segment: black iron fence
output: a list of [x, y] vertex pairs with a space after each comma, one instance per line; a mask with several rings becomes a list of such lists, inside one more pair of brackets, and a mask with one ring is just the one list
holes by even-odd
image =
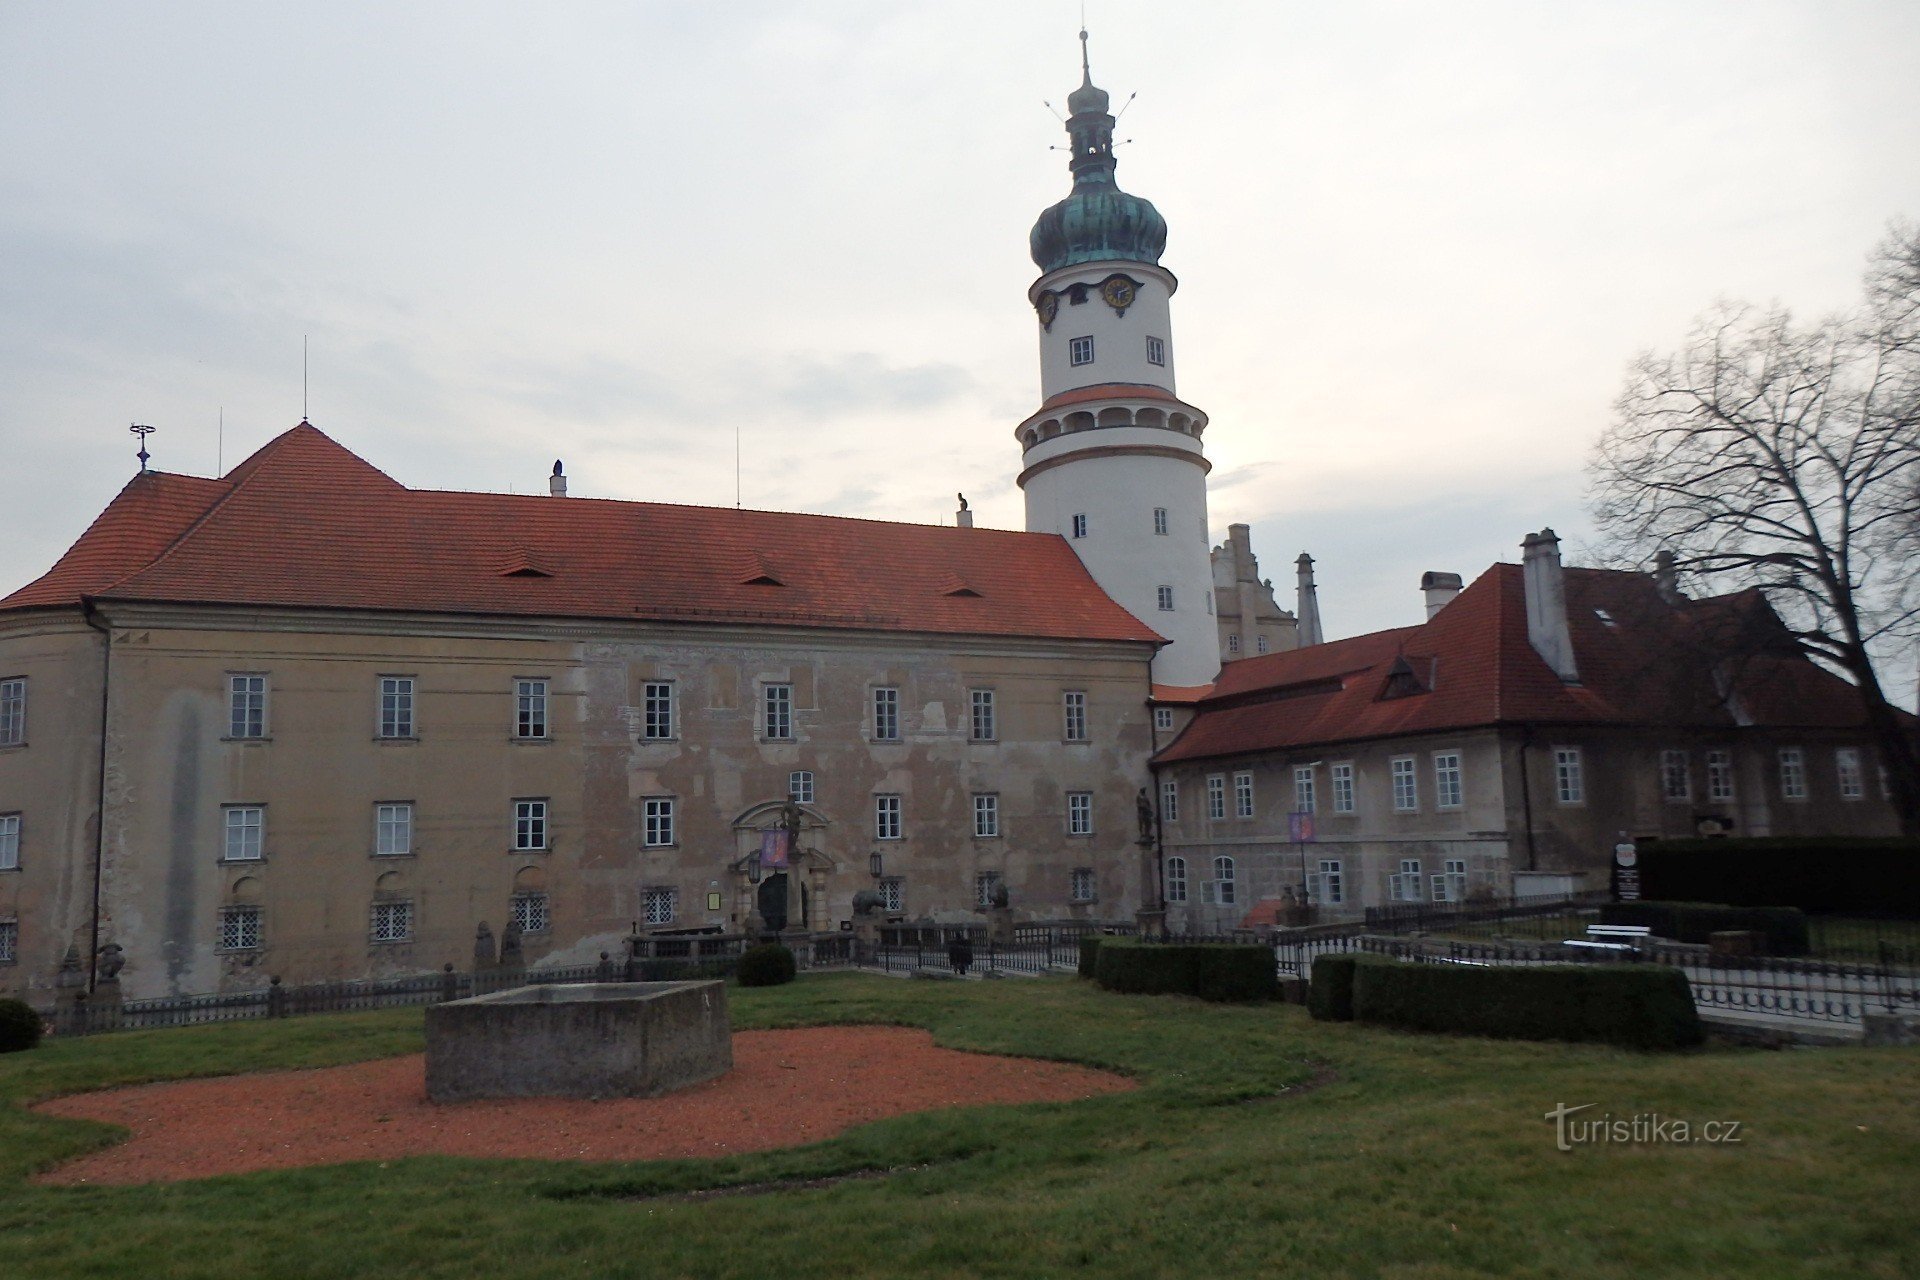
[[1549, 897], [1515, 897], [1482, 899], [1459, 903], [1396, 903], [1365, 909], [1364, 921], [1356, 925], [1355, 931], [1375, 934], [1440, 933], [1468, 936], [1548, 937], [1576, 922], [1597, 916], [1600, 905], [1612, 899], [1605, 892]]

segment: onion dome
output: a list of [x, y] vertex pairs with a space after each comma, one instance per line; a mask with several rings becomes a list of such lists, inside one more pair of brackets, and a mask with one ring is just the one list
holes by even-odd
[[1030, 234], [1030, 256], [1043, 273], [1073, 264], [1117, 260], [1157, 263], [1166, 243], [1166, 222], [1149, 200], [1120, 190], [1114, 180], [1113, 129], [1108, 93], [1092, 84], [1086, 49], [1087, 33], [1082, 30], [1083, 82], [1068, 98], [1070, 114], [1066, 127], [1072, 142], [1070, 168], [1075, 180], [1071, 195], [1041, 213]]

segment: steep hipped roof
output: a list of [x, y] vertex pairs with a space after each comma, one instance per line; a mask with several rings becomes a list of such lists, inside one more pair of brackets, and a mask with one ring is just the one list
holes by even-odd
[[1528, 641], [1522, 569], [1497, 563], [1424, 624], [1228, 663], [1187, 728], [1156, 759], [1171, 762], [1338, 742], [1519, 723], [1731, 726], [1738, 722], [1843, 728], [1865, 723], [1857, 690], [1800, 655], [1757, 591], [1696, 602], [1663, 600], [1650, 575], [1593, 569], [1565, 570], [1569, 621], [1581, 682], [1567, 685], [1542, 660]]
[[1161, 638], [1099, 589], [1064, 539], [1052, 535], [636, 502], [410, 490], [305, 423], [276, 438], [220, 481], [149, 473], [132, 482], [48, 574], [0, 602], [0, 610], [77, 603], [85, 596], [116, 600], [536, 616], [705, 621], [1021, 637], [1160, 642]]

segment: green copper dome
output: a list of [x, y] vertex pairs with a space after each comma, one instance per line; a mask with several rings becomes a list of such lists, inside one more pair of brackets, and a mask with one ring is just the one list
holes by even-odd
[[1157, 263], [1166, 243], [1166, 222], [1149, 200], [1120, 190], [1115, 182], [1112, 133], [1115, 119], [1108, 113], [1109, 95], [1092, 84], [1085, 49], [1087, 33], [1082, 30], [1083, 82], [1067, 99], [1071, 114], [1066, 125], [1072, 143], [1070, 169], [1074, 176], [1073, 193], [1041, 214], [1030, 233], [1030, 256], [1043, 273], [1074, 264], [1116, 260]]

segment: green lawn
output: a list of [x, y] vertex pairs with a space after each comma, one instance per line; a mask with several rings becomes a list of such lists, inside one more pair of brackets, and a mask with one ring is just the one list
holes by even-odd
[[[730, 995], [738, 1028], [875, 1020], [929, 1027], [943, 1045], [1072, 1059], [1131, 1072], [1142, 1090], [1079, 1104], [941, 1111], [885, 1121], [806, 1149], [714, 1161], [588, 1166], [430, 1158], [136, 1188], [37, 1188], [24, 1172], [113, 1139], [102, 1127], [29, 1115], [16, 1104], [39, 1096], [142, 1079], [348, 1061], [420, 1048], [419, 1010], [95, 1037], [0, 1060], [0, 1277], [375, 1277], [850, 1276], [1349, 1277], [1907, 1277], [1920, 1273], [1920, 1053], [1903, 1050], [1716, 1050], [1664, 1058], [1593, 1048], [1413, 1036], [1309, 1021], [1297, 1007], [1210, 1007], [1182, 999], [1114, 997], [1069, 979], [960, 984], [835, 975]], [[1616, 1146], [1557, 1152], [1542, 1114], [1560, 1102], [1615, 1112], [1745, 1122], [1744, 1143], [1734, 1147]], [[673, 1193], [882, 1169], [902, 1172], [814, 1187], [693, 1200]]]

